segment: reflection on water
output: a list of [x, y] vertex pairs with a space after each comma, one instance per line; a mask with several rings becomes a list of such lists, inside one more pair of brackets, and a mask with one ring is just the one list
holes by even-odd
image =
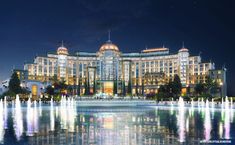
[[184, 142], [185, 140], [185, 111], [184, 102], [182, 98], [180, 98], [178, 104], [179, 107], [178, 108], [177, 123], [178, 127], [179, 141], [180, 142]]
[[18, 139], [19, 141], [23, 132], [23, 121], [22, 114], [21, 105], [18, 94], [16, 97], [15, 106], [15, 108], [13, 108], [13, 115], [14, 123], [13, 125], [17, 141]]
[[31, 102], [29, 97], [27, 104], [27, 135], [29, 136], [33, 135], [33, 109], [31, 107]]
[[[41, 106], [40, 102], [38, 103], [29, 101], [25, 104], [21, 105], [17, 99], [14, 105], [9, 108], [1, 99], [0, 104], [0, 143], [3, 144], [12, 140], [14, 140], [20, 144], [77, 144], [90, 144], [105, 145], [116, 144], [118, 145], [135, 144], [139, 145], [144, 144], [176, 144], [185, 143], [187, 144], [198, 143], [203, 140], [208, 141], [212, 139], [229, 139], [234, 138], [235, 130], [233, 129], [235, 126], [233, 120], [234, 113], [230, 107], [225, 102], [223, 111], [211, 109], [208, 101], [202, 105], [199, 101], [201, 107], [198, 109], [192, 105], [189, 108], [185, 107], [185, 103], [179, 101], [178, 107], [174, 107], [172, 103], [169, 108], [157, 107], [152, 108], [142, 107], [89, 107], [78, 107], [73, 99], [67, 99], [63, 98], [61, 104], [57, 104], [52, 101], [48, 104]], [[211, 117], [213, 112], [214, 110], [214, 118]]]
[[54, 107], [52, 99], [50, 103], [51, 103], [50, 106], [51, 104], [50, 109], [50, 130], [53, 131], [54, 131], [55, 127], [55, 123], [54, 114]]
[[[4, 97], [4, 129], [7, 129], [7, 123], [8, 113], [7, 110], [8, 112], [7, 106], [8, 108], [7, 104], [8, 106], [6, 99], [6, 97]], [[1, 109], [2, 109], [2, 108], [1, 107]]]
[[[76, 107], [74, 103], [74, 100], [72, 99], [68, 99], [67, 102], [65, 98], [62, 98], [60, 109], [60, 113], [61, 127], [63, 129], [68, 129], [69, 132], [74, 132], [75, 128], [74, 129], [75, 125], [74, 122], [75, 124], [76, 111]], [[54, 115], [53, 116], [54, 118]]]
[[204, 128], [205, 129], [204, 132], [205, 140], [208, 141], [210, 140], [211, 136], [211, 125], [212, 127], [211, 122], [210, 111], [208, 99], [206, 102], [205, 113]]
[[0, 101], [0, 117], [1, 115], [0, 120], [0, 143], [2, 143], [4, 139], [3, 140], [4, 134], [5, 131], [4, 130], [4, 122], [3, 118], [4, 120], [3, 115], [4, 117], [3, 113], [4, 109], [3, 111], [3, 103], [1, 99]]

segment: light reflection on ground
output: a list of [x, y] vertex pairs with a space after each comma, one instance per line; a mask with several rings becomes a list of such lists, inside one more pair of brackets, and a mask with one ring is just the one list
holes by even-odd
[[131, 144], [135, 145], [150, 144], [196, 144], [203, 140], [207, 141], [211, 140], [232, 139], [235, 137], [234, 113], [232, 109], [226, 108], [222, 110], [212, 110], [208, 108], [207, 103], [204, 104], [204, 108], [195, 108], [191, 106], [186, 108], [184, 106], [174, 107], [173, 106], [165, 107], [83, 107], [76, 106], [75, 102], [65, 102], [60, 105], [54, 104], [43, 105], [40, 107], [38, 103], [34, 102], [31, 103], [30, 107], [27, 107], [27, 104], [15, 104], [15, 106], [6, 105], [3, 101], [0, 104], [0, 144], [7, 144], [11, 143], [16, 144], [55, 144], [87, 144], [108, 145], [112, 144], [123, 145], [127, 145]]

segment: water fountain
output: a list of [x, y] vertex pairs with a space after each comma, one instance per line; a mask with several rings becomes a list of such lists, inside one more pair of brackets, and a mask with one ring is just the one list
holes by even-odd
[[171, 100], [171, 114], [173, 114], [174, 108], [173, 101], [173, 97]]
[[34, 101], [33, 105], [34, 103], [33, 114], [33, 129], [34, 133], [37, 133], [38, 131], [38, 115], [37, 102], [35, 99]]
[[39, 101], [39, 116], [42, 116], [42, 103], [40, 98]]
[[55, 127], [55, 123], [54, 114], [54, 107], [53, 102], [53, 98], [52, 96], [50, 103], [50, 130], [53, 131], [54, 131]]
[[205, 114], [204, 128], [204, 132], [205, 140], [208, 141], [209, 141], [211, 137], [211, 133], [210, 135], [212, 127], [211, 126], [210, 110], [208, 98], [206, 101]]
[[29, 96], [27, 103], [27, 133], [26, 131], [27, 136], [32, 136], [33, 134], [33, 123], [32, 125], [33, 121], [33, 111], [31, 107], [31, 99]]
[[185, 104], [183, 98], [181, 97], [179, 97], [178, 105], [180, 109], [184, 109]]
[[222, 96], [221, 108], [224, 109], [224, 100]]
[[74, 107], [73, 101], [72, 97], [70, 100], [70, 104], [69, 102], [67, 113], [68, 113], [68, 128], [70, 132], [74, 132], [75, 121], [76, 111], [76, 107]]
[[215, 103], [213, 98], [212, 97], [211, 105], [212, 115], [212, 119], [214, 119], [215, 107]]
[[31, 98], [28, 98], [27, 105], [27, 109], [31, 108]]
[[189, 111], [190, 116], [193, 116], [194, 112], [194, 102], [192, 97], [191, 102], [191, 107]]
[[23, 119], [22, 114], [21, 103], [19, 97], [19, 95], [16, 95], [15, 106], [13, 107], [16, 107], [12, 110], [14, 110], [13, 119], [14, 117], [14, 127], [15, 133], [17, 140], [20, 140], [21, 137], [23, 132]]
[[224, 135], [225, 139], [230, 139], [230, 111], [228, 98], [226, 95], [225, 102], [225, 112], [224, 127], [225, 131]]
[[60, 117], [61, 123], [61, 128], [63, 129], [67, 129], [67, 105], [66, 101], [67, 103], [65, 96], [62, 96], [60, 103], [61, 104], [60, 109], [60, 115], [61, 119]]
[[198, 98], [197, 102], [197, 106], [199, 109], [200, 103], [200, 98]]
[[224, 129], [223, 128], [223, 124], [221, 120], [219, 123], [218, 131], [219, 137], [219, 138], [223, 138], [223, 133]]
[[203, 98], [199, 99], [201, 98], [198, 98], [198, 107], [199, 113], [203, 108]]
[[177, 120], [178, 130], [179, 138], [179, 142], [184, 142], [185, 140], [185, 114], [184, 101], [182, 97], [180, 97], [178, 103], [178, 113]]
[[233, 109], [233, 98], [231, 96], [230, 101], [230, 106], [231, 104], [230, 108]]
[[226, 112], [229, 108], [229, 101], [227, 96], [226, 95], [225, 102], [225, 106]]
[[3, 119], [4, 115], [4, 111], [2, 99], [0, 101], [0, 143], [2, 143], [4, 139], [5, 130], [4, 129], [4, 117]]
[[8, 112], [7, 105], [8, 107], [7, 99], [5, 95], [4, 100], [4, 129], [5, 129], [9, 128], [7, 126]]
[[51, 105], [53, 105], [53, 97], [52, 95], [50, 102]]
[[173, 105], [173, 98], [171, 98], [171, 102], [170, 103], [172, 107]]
[[231, 124], [233, 121], [234, 115], [233, 102], [233, 98], [231, 96], [230, 101], [230, 116]]
[[192, 97], [191, 102], [191, 108], [194, 108], [194, 102]]
[[[13, 110], [14, 128], [17, 140], [23, 139], [22, 142], [25, 142], [25, 133], [30, 141], [39, 136], [34, 133], [44, 133], [49, 139], [51, 137], [56, 140], [56, 136], [53, 132], [63, 133], [65, 130], [73, 135], [77, 135], [75, 131], [78, 122], [76, 118], [79, 113], [80, 122], [86, 125], [90, 122], [92, 127], [87, 130], [94, 129], [92, 123], [105, 123], [106, 127], [110, 125], [109, 118], [104, 122], [101, 122], [104, 120], [96, 120], [100, 112], [95, 109], [96, 113], [88, 114], [86, 111], [82, 112], [80, 107], [77, 113], [77, 105], [74, 99], [75, 98], [62, 96], [60, 101], [60, 105], [58, 105], [53, 101], [53, 97], [49, 100], [50, 105], [42, 104], [41, 100], [37, 101], [32, 101], [32, 97], [28, 99], [26, 105], [21, 106], [19, 96], [17, 96], [14, 104], [14, 108], [8, 110], [9, 112]], [[208, 141], [213, 138], [212, 133], [215, 129], [212, 125], [212, 121], [218, 123], [218, 127], [219, 135], [224, 139], [231, 139], [234, 132], [231, 128], [233, 127], [232, 120], [233, 110], [232, 101], [227, 97], [223, 99], [223, 102], [219, 108], [215, 111], [216, 117], [218, 117], [218, 112], [224, 110], [224, 120], [219, 120], [219, 123], [215, 118], [213, 121], [213, 111], [217, 107], [213, 99], [210, 103], [208, 99], [204, 100], [201, 98], [196, 101], [192, 99], [190, 105], [185, 103], [181, 96], [178, 101], [174, 102], [172, 98], [168, 104], [168, 106], [155, 107], [160, 111], [150, 115], [146, 112], [147, 118], [137, 118], [139, 114], [128, 115], [123, 118], [127, 119], [129, 116], [141, 129], [146, 127], [141, 125], [143, 121], [150, 122], [156, 121], [152, 126], [157, 126], [159, 130], [163, 127], [167, 127], [165, 122], [161, 123], [160, 119], [162, 113], [170, 113], [166, 115], [171, 119], [170, 125], [177, 126], [177, 130], [173, 130], [179, 133], [173, 137], [178, 137], [177, 143], [182, 142], [188, 143], [188, 137], [194, 133], [199, 131], [203, 131], [201, 136], [193, 138]], [[4, 100], [0, 100], [0, 144], [2, 139], [4, 139], [4, 124], [8, 121], [5, 121], [7, 113], [7, 101], [5, 97]], [[129, 120], [122, 120], [119, 114], [114, 118], [118, 122], [127, 121]], [[125, 124], [127, 128], [132, 128], [131, 124]], [[198, 124], [197, 119], [200, 120], [200, 130], [198, 128]], [[102, 108], [99, 108], [104, 115], [105, 109]], [[56, 128], [55, 123], [60, 124], [61, 127]], [[125, 135], [129, 135], [132, 133], [130, 129]], [[24, 135], [22, 136], [24, 123], [25, 127]], [[151, 142], [143, 137], [145, 142], [147, 143]], [[103, 125], [96, 124], [98, 129]], [[120, 125], [115, 129], [119, 131], [119, 129]], [[95, 136], [96, 131], [94, 130], [93, 135]], [[197, 107], [202, 111], [198, 112]], [[109, 135], [106, 140], [110, 139]], [[21, 115], [23, 111], [25, 115]], [[40, 141], [41, 138], [36, 138]], [[158, 108], [165, 108], [162, 110]], [[29, 137], [34, 135], [36, 137]], [[9, 120], [13, 118], [9, 117]], [[161, 121], [164, 121], [162, 117]], [[113, 133], [111, 137], [114, 137]], [[194, 127], [194, 129], [190, 128]], [[204, 127], [203, 130], [201, 128]]]
[[205, 103], [202, 97], [201, 100], [201, 107], [204, 108], [205, 107]]
[[211, 104], [211, 108], [214, 109], [215, 107], [214, 98], [212, 98]]

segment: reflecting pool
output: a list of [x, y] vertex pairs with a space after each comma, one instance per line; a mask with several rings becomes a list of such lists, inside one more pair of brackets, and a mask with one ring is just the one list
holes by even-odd
[[203, 143], [214, 141], [228, 141], [234, 144], [235, 131], [234, 116], [234, 110], [225, 105], [225, 109], [213, 109], [209, 108], [209, 103], [205, 102], [204, 106], [200, 108], [192, 106], [185, 107], [184, 105], [178, 105], [177, 107], [173, 105], [165, 106], [139, 107], [81, 107], [77, 106], [75, 101], [71, 100], [65, 100], [57, 104], [52, 101], [48, 104], [44, 104], [40, 102], [33, 102], [29, 101], [24, 103], [21, 103], [16, 100], [16, 102], [12, 104], [8, 104], [4, 101], [0, 101], [0, 144], [24, 144], [46, 145], [50, 144], [55, 145], [61, 144], [98, 145], [140, 145], [144, 144], [148, 145], [161, 144], [191, 144], [189, 145]]

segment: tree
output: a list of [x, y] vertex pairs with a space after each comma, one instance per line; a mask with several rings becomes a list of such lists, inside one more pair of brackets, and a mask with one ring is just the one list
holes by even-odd
[[160, 101], [162, 99], [167, 100], [165, 99], [170, 100], [168, 99], [174, 97], [172, 95], [171, 88], [172, 90], [172, 84], [174, 83], [170, 82], [169, 83], [164, 85], [160, 85], [160, 87], [159, 87], [157, 96]]
[[122, 91], [123, 89], [123, 96], [127, 95], [126, 94], [126, 90], [125, 81], [122, 81], [123, 87]]
[[162, 84], [158, 90], [158, 97], [161, 98], [168, 99], [172, 97], [176, 99], [178, 98], [181, 93], [182, 86], [181, 81], [178, 75], [176, 75], [175, 74], [174, 79], [173, 81], [169, 81], [167, 84], [163, 85]]
[[132, 95], [132, 88], [131, 83], [131, 79], [129, 79], [128, 84], [127, 91], [128, 95]]
[[51, 96], [52, 95], [56, 94], [55, 93], [55, 89], [50, 85], [46, 87], [46, 93]]
[[159, 93], [166, 93], [167, 92], [166, 85], [160, 85], [160, 86], [158, 90]]
[[218, 94], [220, 89], [218, 88], [220, 88], [218, 83], [216, 82], [214, 82], [212, 87], [210, 91], [212, 95], [212, 96], [217, 94], [217, 92]]
[[206, 76], [205, 85], [204, 83], [205, 87], [205, 92], [212, 95], [218, 93], [219, 84], [211, 79], [209, 76]]
[[62, 93], [66, 90], [68, 89], [68, 85], [64, 82], [66, 81], [60, 81], [59, 84], [59, 88], [61, 93]]
[[160, 85], [159, 89], [158, 90], [158, 98], [160, 99], [164, 98], [168, 96], [167, 94], [168, 94], [167, 86], [165, 85]]
[[190, 86], [188, 86], [187, 88], [186, 86], [186, 90], [187, 96], [190, 96]]
[[58, 80], [58, 78], [56, 74], [51, 78], [50, 77], [50, 81], [52, 81], [52, 84], [60, 82]]
[[21, 93], [22, 91], [22, 89], [20, 85], [20, 81], [16, 72], [14, 72], [11, 77], [10, 81], [9, 82], [9, 91], [14, 93], [17, 94]]
[[68, 85], [64, 82], [66, 81], [59, 81], [61, 82], [56, 82], [53, 84], [54, 88], [55, 95], [56, 94], [61, 94], [66, 93], [64, 92], [68, 89]]
[[176, 73], [174, 76], [174, 78], [172, 88], [172, 92], [174, 97], [177, 97], [181, 94], [182, 86], [180, 78]]
[[71, 94], [72, 96], [73, 88], [72, 86], [68, 86], [67, 88], [67, 92], [70, 96]]
[[194, 89], [196, 94], [199, 95], [203, 94], [205, 90], [205, 85], [203, 83], [200, 83], [196, 84], [196, 85]]
[[174, 83], [175, 82], [169, 81], [170, 82], [165, 85], [165, 89], [166, 93], [165, 91], [166, 97], [175, 97], [175, 89], [176, 91]]

